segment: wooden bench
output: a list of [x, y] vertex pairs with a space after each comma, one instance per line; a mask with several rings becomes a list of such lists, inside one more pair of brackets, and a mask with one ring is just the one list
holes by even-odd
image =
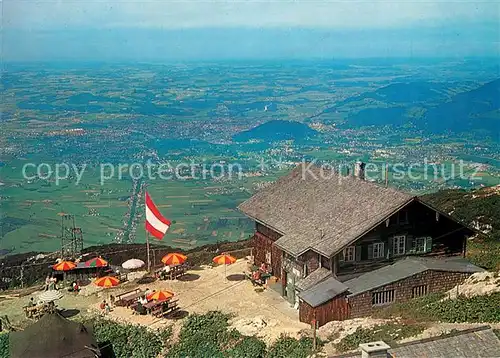
[[163, 310], [163, 304], [162, 306], [161, 304], [154, 307], [150, 310], [151, 315], [155, 316], [153, 317], [158, 317], [162, 316], [164, 311]]
[[164, 317], [169, 315], [178, 310], [179, 310], [178, 304], [178, 300], [170, 300], [172, 301], [168, 301], [168, 305], [167, 308], [162, 311], [161, 315]]
[[25, 314], [27, 318], [32, 318], [37, 319], [41, 317], [45, 312], [46, 308], [45, 309], [45, 305], [38, 305], [34, 306], [27, 306], [23, 307]]
[[163, 271], [163, 272], [160, 271], [158, 275], [162, 280], [162, 278], [170, 280], [174, 280], [182, 276], [186, 273], [188, 267], [183, 264], [181, 265], [170, 266], [170, 271], [168, 272]]
[[[136, 289], [122, 293], [116, 295], [115, 300], [115, 305], [119, 306], [123, 306], [127, 305], [126, 302], [127, 301], [133, 296], [141, 292], [142, 294], [142, 290], [140, 288], [136, 288]], [[140, 296], [135, 297], [136, 298]]]
[[134, 294], [141, 291], [141, 289], [139, 288], [135, 288], [135, 289], [125, 292], [117, 294], [116, 297], [117, 301], [125, 296], [129, 295]]

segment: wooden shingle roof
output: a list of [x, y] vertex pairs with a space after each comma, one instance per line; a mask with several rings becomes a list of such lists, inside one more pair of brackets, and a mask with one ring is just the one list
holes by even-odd
[[394, 264], [382, 267], [376, 270], [365, 273], [358, 277], [344, 282], [349, 289], [349, 297], [384, 286], [426, 271], [436, 271], [459, 272], [472, 274], [478, 272], [483, 272], [483, 269], [470, 263], [465, 259], [458, 257], [451, 257], [446, 259], [442, 258], [437, 259], [435, 258], [408, 257], [395, 262]]
[[330, 277], [325, 280], [310, 288], [303, 292], [299, 292], [299, 297], [313, 308], [317, 307], [329, 301], [335, 297], [347, 291], [348, 291], [348, 287], [334, 278]]
[[321, 267], [314, 271], [306, 277], [300, 280], [295, 284], [295, 288], [300, 291], [305, 291], [330, 277], [333, 277], [333, 273], [329, 270], [325, 268]]
[[297, 256], [311, 249], [330, 258], [350, 243], [414, 199], [411, 195], [367, 181], [340, 175], [334, 171], [309, 164], [300, 164], [295, 169], [272, 185], [260, 191], [238, 207], [244, 214], [282, 234], [281, 238], [276, 241], [276, 245], [292, 255]]
[[[499, 357], [500, 340], [489, 326], [484, 326], [461, 331], [453, 332], [441, 336], [428, 338], [396, 345], [387, 351], [393, 357], [418, 358], [468, 358], [475, 357], [488, 358]], [[362, 357], [361, 352], [357, 352], [340, 355], [330, 356], [330, 358], [353, 358]]]

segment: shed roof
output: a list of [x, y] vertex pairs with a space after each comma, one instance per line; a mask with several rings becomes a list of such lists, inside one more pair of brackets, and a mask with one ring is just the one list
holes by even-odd
[[361, 235], [413, 200], [414, 196], [389, 188], [383, 187], [368, 181], [349, 176], [343, 176], [331, 170], [305, 163], [299, 165], [287, 175], [281, 178], [274, 184], [260, 191], [240, 205], [239, 209], [248, 216], [285, 235], [276, 241], [276, 245], [291, 254], [297, 256], [312, 249], [328, 257], [332, 256]]
[[27, 357], [46, 358], [56, 358], [60, 357], [71, 358], [95, 358], [95, 352], [99, 352], [96, 342], [92, 334], [92, 330], [80, 323], [66, 319], [57, 313], [48, 313], [43, 316], [36, 322], [24, 330], [19, 332], [12, 332], [9, 337], [9, 347], [12, 358], [23, 358]]
[[[400, 344], [388, 350], [394, 357], [417, 358], [443, 358], [454, 357], [458, 358], [477, 357], [498, 357], [499, 354], [500, 340], [489, 326], [485, 326], [471, 329], [416, 341]], [[357, 352], [348, 354], [336, 356], [334, 357], [361, 357], [361, 353]]]
[[342, 283], [338, 281], [332, 277], [330, 277], [301, 293], [299, 293], [299, 297], [308, 304], [312, 307], [317, 307], [327, 302], [337, 296], [347, 291], [348, 287]]
[[322, 267], [320, 267], [307, 276], [296, 283], [295, 288], [299, 290], [300, 291], [304, 291], [310, 288], [324, 280], [328, 278], [333, 276], [331, 271], [326, 269]]
[[472, 264], [468, 261], [462, 258], [452, 258], [444, 259], [407, 257], [398, 261], [395, 263], [364, 274], [356, 278], [344, 282], [345, 285], [349, 287], [349, 296], [353, 296], [409, 277], [428, 270], [472, 273], [484, 271], [484, 270]]

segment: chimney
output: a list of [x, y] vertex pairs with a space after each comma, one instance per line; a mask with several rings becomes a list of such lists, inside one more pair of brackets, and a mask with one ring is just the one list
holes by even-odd
[[364, 180], [365, 178], [365, 173], [364, 171], [366, 164], [360, 161], [359, 161], [355, 163], [354, 174], [355, 177], [361, 180]]
[[384, 342], [382, 341], [377, 341], [375, 342], [360, 344], [359, 347], [360, 349], [362, 354], [361, 358], [387, 358], [392, 356], [388, 353], [388, 349], [391, 347]]

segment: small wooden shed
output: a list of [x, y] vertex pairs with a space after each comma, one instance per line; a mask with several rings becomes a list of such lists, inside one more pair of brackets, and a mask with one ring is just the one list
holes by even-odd
[[315, 320], [320, 327], [328, 322], [335, 320], [344, 320], [349, 318], [349, 308], [347, 298], [348, 287], [343, 284], [331, 276], [325, 280], [303, 292], [299, 293], [299, 321], [310, 324]]

